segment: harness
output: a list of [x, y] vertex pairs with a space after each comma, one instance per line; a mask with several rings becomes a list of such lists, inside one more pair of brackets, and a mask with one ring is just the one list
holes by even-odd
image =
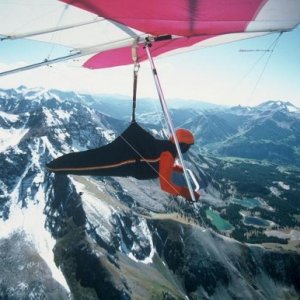
[[173, 144], [168, 141], [155, 139], [152, 135], [135, 122], [132, 122], [124, 132], [111, 143], [96, 149], [66, 154], [54, 160], [47, 165], [48, 170], [62, 174], [90, 175], [109, 176], [131, 176], [140, 179], [144, 179], [157, 178], [160, 156], [162, 152], [167, 151], [171, 152], [176, 157], [176, 150]]

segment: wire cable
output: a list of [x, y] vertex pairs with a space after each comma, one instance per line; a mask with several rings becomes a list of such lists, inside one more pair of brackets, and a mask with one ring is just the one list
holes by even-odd
[[139, 151], [130, 143], [121, 135], [122, 136], [120, 136], [123, 140], [137, 155], [152, 169], [158, 176], [158, 177], [163, 179], [170, 187], [173, 191], [177, 193], [177, 190], [171, 185], [167, 179], [162, 176], [160, 176], [159, 172], [155, 169]]
[[[52, 44], [51, 48], [47, 57], [47, 59], [50, 59], [51, 56], [56, 46], [56, 45], [53, 41], [55, 37], [56, 32], [53, 32], [50, 39], [49, 43]], [[67, 10], [69, 6], [67, 5], [66, 4], [62, 12], [61, 13], [56, 25], [56, 29], [60, 25]]]
[[271, 45], [269, 49], [272, 50], [268, 52], [269, 54], [267, 58], [266, 62], [260, 74], [252, 91], [250, 97], [251, 100], [259, 84], [260, 83], [263, 76], [268, 65], [276, 47], [278, 43], [281, 36], [282, 36], [282, 31]]

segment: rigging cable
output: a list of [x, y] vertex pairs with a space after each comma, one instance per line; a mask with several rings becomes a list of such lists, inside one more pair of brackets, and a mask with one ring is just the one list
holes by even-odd
[[177, 192], [175, 188], [172, 186], [170, 184], [167, 180], [166, 178], [160, 176], [159, 172], [157, 172], [157, 170], [148, 162], [146, 158], [144, 158], [142, 154], [129, 142], [121, 135], [120, 136], [123, 140], [137, 155], [158, 175], [158, 177], [163, 179], [174, 191], [175, 192]]
[[[51, 48], [48, 55], [47, 60], [49, 60], [56, 46], [57, 45], [53, 43], [54, 38], [55, 34], [55, 31], [53, 31], [50, 39], [49, 43], [52, 44]], [[59, 27], [60, 23], [61, 23], [64, 16], [69, 6], [70, 5], [65, 5], [65, 6], [57, 22], [56, 27], [56, 28]]]
[[191, 198], [193, 202], [197, 202], [196, 201], [193, 189], [184, 163], [183, 158], [180, 147], [171, 118], [168, 109], [161, 87], [159, 79], [157, 75], [157, 71], [155, 67], [154, 62], [152, 58], [150, 50], [151, 42], [146, 37], [145, 42], [145, 48], [151, 67], [158, 94], [164, 114], [166, 118], [170, 131], [174, 139], [174, 140], [178, 155], [180, 161], [184, 172], [184, 175]]
[[[132, 59], [134, 63], [133, 76], [133, 94], [132, 103], [132, 116], [131, 123], [136, 123], [135, 113], [136, 109], [136, 102], [137, 90], [138, 76], [138, 72], [140, 67], [138, 53], [138, 40], [136, 40], [132, 47]], [[143, 156], [134, 146], [121, 135], [120, 136], [123, 140], [140, 158], [141, 159], [159, 176], [157, 177], [160, 177], [159, 173], [156, 170]], [[169, 183], [163, 176], [162, 178], [168, 185]], [[170, 186], [176, 193], [176, 190], [170, 185]]]
[[251, 93], [250, 98], [251, 100], [253, 96], [263, 76], [271, 58], [274, 51], [278, 43], [281, 36], [282, 36], [283, 32], [280, 32], [276, 39], [275, 40], [271, 45], [269, 48], [270, 51], [265, 64], [261, 72]]
[[245, 74], [233, 88], [231, 92], [232, 93], [234, 93], [237, 88], [241, 86], [241, 85], [249, 75], [254, 69], [268, 53], [269, 55], [265, 64], [264, 65], [263, 69], [260, 74], [256, 81], [256, 82], [252, 91], [249, 98], [250, 99], [252, 98], [254, 93], [258, 86], [258, 85], [262, 78], [263, 74], [264, 74], [268, 64], [277, 44], [283, 32], [280, 32], [279, 34], [273, 42], [272, 40], [272, 42], [268, 48], [263, 50], [259, 49], [251, 50], [240, 50], [240, 52], [264, 52], [259, 57], [248, 70]]
[[[133, 95], [132, 114], [132, 118], [131, 123], [135, 123], [136, 121], [135, 115], [136, 107], [137, 84], [138, 80], [138, 72], [140, 67], [138, 55], [138, 41], [137, 39], [132, 47], [132, 58], [134, 63], [133, 76]], [[126, 144], [143, 160], [147, 163], [150, 168], [160, 177], [161, 176], [160, 175], [155, 169], [143, 156], [138, 150], [121, 135], [121, 137]], [[171, 186], [167, 180], [163, 177], [161, 177], [172, 189], [176, 192], [176, 189]]]
[[[253, 96], [263, 76], [268, 65], [272, 55], [278, 43], [281, 36], [282, 36], [283, 32], [280, 32], [278, 36], [276, 38], [266, 50], [260, 50], [260, 52], [262, 51], [264, 52], [255, 62], [243, 77], [237, 85], [238, 86], [242, 83], [251, 72], [258, 64], [266, 54], [266, 53], [270, 53], [269, 54], [262, 70], [259, 76], [251, 93], [249, 98], [252, 99]], [[216, 174], [219, 170], [221, 166], [221, 159], [217, 164], [217, 165], [214, 171], [211, 176], [212, 179], [215, 179], [216, 175]], [[253, 50], [250, 51], [252, 52], [256, 52], [259, 50], [257, 49]], [[240, 52], [247, 52], [250, 50], [244, 50]]]
[[272, 55], [279, 40], [283, 32], [280, 32], [279, 36], [277, 36], [275, 40], [271, 43], [267, 49], [255, 49], [251, 50], [247, 49], [240, 49], [239, 52], [244, 52], [242, 53], [248, 52], [252, 52], [252, 53], [256, 52], [260, 52], [262, 53], [258, 58], [250, 67], [240, 79], [234, 86], [230, 92], [230, 94], [231, 94], [235, 93], [238, 87], [240, 87], [245, 80], [254, 69], [261, 61], [265, 56], [265, 55], [269, 54], [269, 55], [262, 71], [260, 75], [257, 79], [254, 87], [251, 93], [249, 92], [250, 97], [249, 95], [250, 100], [247, 102], [251, 102], [251, 98], [252, 98], [254, 93], [257, 88], [258, 85], [261, 80], [264, 73]]
[[[138, 62], [138, 56], [137, 51], [138, 47], [137, 43], [138, 41], [136, 39], [136, 43], [132, 46], [132, 57], [134, 64], [134, 69], [133, 73], [134, 77], [133, 86], [133, 101], [132, 114], [132, 118], [131, 123], [135, 123], [136, 122], [135, 115], [136, 103], [137, 83], [138, 71], [140, 66]], [[121, 137], [134, 152], [142, 159], [147, 163], [150, 168], [152, 168], [157, 175], [168, 184], [169, 184], [171, 188], [175, 191], [177, 190], [172, 186], [170, 184], [166, 178], [160, 176], [160, 175], [150, 163], [143, 156], [134, 146], [121, 135]], [[187, 170], [184, 168], [182, 155], [180, 149], [177, 148], [177, 152], [179, 152], [181, 163], [183, 166], [184, 174], [191, 196], [192, 202], [196, 202], [196, 201], [189, 178], [187, 176]], [[173, 127], [172, 129], [173, 135], [175, 135]], [[179, 144], [177, 140], [177, 145], [179, 148]], [[148, 46], [150, 45], [146, 46], [146, 50]], [[176, 140], [176, 136], [174, 139]]]
[[[120, 136], [123, 140], [139, 157], [145, 161], [148, 165], [158, 176], [160, 178], [166, 182], [175, 192], [177, 192], [175, 188], [171, 185], [170, 184], [167, 179], [160, 175], [157, 171], [143, 156], [138, 150], [121, 135]], [[184, 207], [185, 205], [186, 203], [191, 204], [192, 204], [194, 209], [197, 211], [199, 211], [198, 205], [200, 204], [196, 201], [190, 200], [192, 201], [185, 200], [184, 205], [180, 207], [182, 208], [181, 209], [185, 214], [189, 209]], [[201, 222], [201, 224], [200, 225], [206, 230], [210, 229], [205, 222], [202, 217], [200, 213], [199, 212], [198, 218]], [[174, 201], [175, 197], [173, 195], [173, 200], [177, 205], [179, 204], [175, 202], [177, 201]]]

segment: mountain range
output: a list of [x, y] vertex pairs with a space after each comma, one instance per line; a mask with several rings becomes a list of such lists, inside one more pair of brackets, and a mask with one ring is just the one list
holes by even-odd
[[[112, 141], [130, 124], [131, 100], [111, 96], [82, 94], [38, 88], [32, 89], [22, 86], [16, 89], [0, 89], [0, 270], [0, 299], [242, 299], [298, 299], [300, 294], [300, 201], [299, 197], [300, 185], [299, 157], [300, 153], [300, 110], [289, 102], [269, 101], [255, 107], [222, 107], [199, 102], [179, 101], [170, 102], [170, 110], [175, 125], [192, 130], [197, 140], [190, 154], [185, 156], [186, 162], [199, 180], [201, 188], [201, 203], [188, 203], [184, 199], [169, 196], [160, 190], [157, 180], [141, 181], [132, 178], [71, 176], [50, 174], [44, 167], [47, 162], [65, 153], [99, 147]], [[142, 99], [137, 106], [137, 121], [158, 138], [164, 135], [160, 111], [152, 108], [152, 99]]]

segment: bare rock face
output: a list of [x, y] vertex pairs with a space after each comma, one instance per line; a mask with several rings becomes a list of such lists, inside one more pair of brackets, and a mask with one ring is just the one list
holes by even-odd
[[54, 299], [68, 299], [69, 295], [67, 291], [52, 277], [52, 273], [47, 264], [38, 254], [31, 243], [27, 239], [23, 232], [22, 231], [14, 233], [9, 239], [1, 239], [0, 242], [1, 262], [0, 297], [2, 299]]

